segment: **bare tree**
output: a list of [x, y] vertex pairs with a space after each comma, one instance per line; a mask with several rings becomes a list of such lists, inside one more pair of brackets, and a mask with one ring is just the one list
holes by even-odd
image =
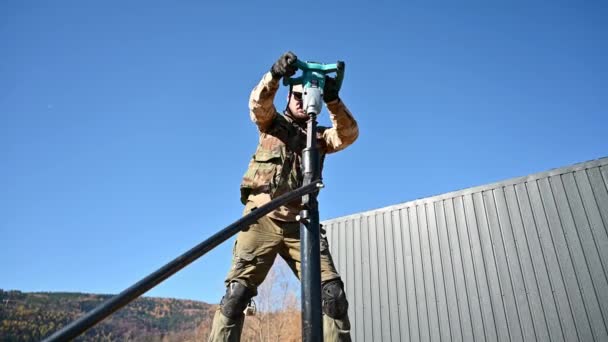
[[293, 275], [283, 259], [277, 258], [277, 260], [263, 283], [258, 289], [258, 295], [254, 299], [257, 311], [255, 315], [246, 317], [242, 341], [251, 342], [297, 341], [301, 340], [301, 330], [299, 297], [297, 294], [299, 287], [297, 280]]

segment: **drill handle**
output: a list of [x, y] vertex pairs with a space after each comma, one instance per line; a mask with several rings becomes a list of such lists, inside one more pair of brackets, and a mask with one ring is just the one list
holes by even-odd
[[344, 61], [338, 61], [337, 63], [329, 64], [324, 64], [313, 62], [304, 62], [298, 59], [296, 65], [303, 73], [300, 77], [283, 78], [283, 83], [285, 86], [290, 85], [302, 84], [304, 88], [309, 88], [316, 84], [319, 88], [323, 89], [326, 75], [334, 73], [336, 74], [335, 79], [339, 90], [341, 87], [344, 76], [345, 65]]

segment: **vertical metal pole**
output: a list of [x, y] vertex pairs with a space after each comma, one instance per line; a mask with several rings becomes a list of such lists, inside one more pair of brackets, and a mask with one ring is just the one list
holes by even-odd
[[[300, 212], [301, 220], [300, 230], [301, 246], [301, 284], [302, 306], [302, 340], [308, 342], [315, 342], [322, 341], [323, 333], [321, 298], [320, 240], [319, 214], [318, 209], [317, 195], [314, 193], [303, 196], [304, 209]], [[317, 128], [316, 113], [310, 112], [307, 124], [307, 144], [302, 153], [303, 184], [306, 185], [319, 178], [320, 174], [320, 168], [319, 153], [317, 148], [316, 133]]]

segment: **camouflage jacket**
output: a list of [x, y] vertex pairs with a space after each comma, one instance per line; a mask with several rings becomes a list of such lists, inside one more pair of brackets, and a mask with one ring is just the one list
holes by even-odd
[[[251, 120], [258, 126], [259, 134], [259, 143], [241, 183], [241, 200], [244, 204], [248, 201], [254, 201], [258, 207], [278, 196], [301, 186], [303, 179], [301, 168], [301, 154], [306, 145], [306, 127], [300, 125], [289, 117], [278, 113], [274, 105], [274, 99], [280, 83], [271, 77], [271, 73], [266, 73], [260, 82], [252, 91], [249, 104]], [[326, 104], [333, 127], [318, 127], [317, 140], [321, 162], [321, 169], [326, 154], [337, 152], [352, 144], [358, 138], [358, 128], [357, 123], [343, 102], [339, 99]], [[299, 200], [274, 210], [269, 216], [282, 221], [294, 221], [301, 208]]]

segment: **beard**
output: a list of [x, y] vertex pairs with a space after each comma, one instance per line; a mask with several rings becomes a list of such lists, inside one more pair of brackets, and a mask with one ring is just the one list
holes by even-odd
[[294, 119], [298, 121], [304, 121], [308, 120], [309, 116], [306, 113], [303, 108], [303, 104], [301, 101], [297, 102], [293, 101], [293, 102], [289, 104], [288, 109], [289, 107], [289, 112]]
[[309, 117], [308, 113], [307, 115], [303, 110], [298, 110], [296, 111], [291, 113], [294, 118], [299, 121], [306, 121]]

